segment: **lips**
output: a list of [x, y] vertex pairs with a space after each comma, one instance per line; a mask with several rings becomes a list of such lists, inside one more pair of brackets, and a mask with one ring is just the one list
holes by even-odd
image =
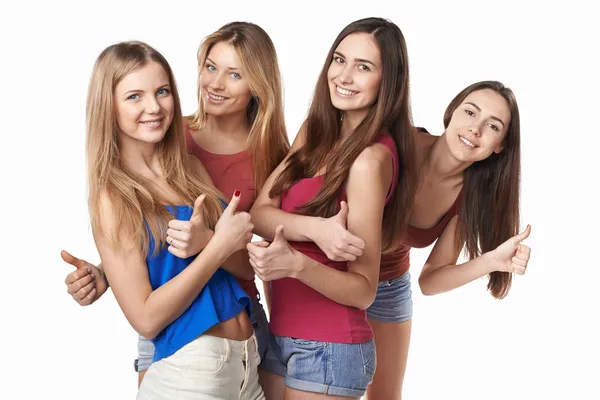
[[470, 148], [475, 148], [480, 147], [471, 141], [460, 135], [459, 136], [459, 140], [466, 146]]
[[343, 88], [337, 85], [335, 85], [336, 91], [339, 94], [345, 97], [351, 97], [359, 93], [359, 92]]
[[214, 101], [223, 101], [229, 99], [226, 97], [217, 95], [209, 91], [207, 91], [207, 95], [209, 98], [210, 99]]
[[140, 121], [140, 123], [146, 126], [151, 127], [158, 127], [161, 123], [163, 120], [163, 118], [159, 118], [159, 119], [148, 120], [144, 121]]

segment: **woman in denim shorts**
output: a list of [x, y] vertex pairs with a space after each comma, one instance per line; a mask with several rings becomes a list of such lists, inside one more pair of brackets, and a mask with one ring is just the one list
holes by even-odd
[[[263, 367], [269, 374], [263, 387], [268, 398], [310, 399], [348, 397], [357, 399], [364, 395], [375, 371], [377, 362], [372, 330], [367, 320], [366, 310], [376, 296], [381, 250], [394, 242], [396, 228], [401, 227], [412, 196], [411, 184], [397, 173], [407, 171], [406, 154], [411, 150], [408, 93], [408, 68], [404, 38], [399, 28], [391, 22], [380, 18], [367, 18], [350, 24], [339, 34], [331, 48], [316, 86], [315, 93], [307, 119], [297, 136], [288, 159], [279, 166], [268, 180], [251, 211], [256, 230], [263, 237], [273, 238], [272, 242], [251, 243], [247, 246], [255, 272], [264, 281], [271, 281], [271, 340]], [[339, 211], [341, 218], [355, 234], [368, 236], [371, 240], [363, 246], [362, 255], [350, 262], [330, 260], [305, 233], [304, 224], [334, 215]]]
[[[513, 273], [524, 274], [529, 259], [530, 248], [520, 242], [528, 237], [530, 228], [519, 234], [519, 200], [520, 143], [519, 111], [513, 92], [501, 83], [494, 81], [484, 81], [470, 85], [459, 93], [449, 104], [444, 115], [445, 133], [440, 136], [431, 135], [424, 128], [415, 128], [415, 156], [421, 179], [401, 246], [394, 251], [382, 254], [379, 285], [375, 301], [367, 310], [369, 321], [374, 331], [378, 354], [378, 369], [366, 395], [371, 399], [400, 399], [410, 340], [412, 308], [409, 253], [411, 248], [425, 248], [436, 242], [419, 278], [420, 288], [425, 295], [432, 295], [452, 290], [479, 278], [489, 276], [488, 289], [495, 298], [504, 298], [508, 293]], [[326, 222], [312, 227], [324, 237], [348, 237], [347, 241], [314, 240], [331, 258], [348, 253], [357, 239], [335, 224]], [[467, 253], [468, 261], [455, 266], [462, 247]], [[435, 173], [435, 169], [448, 172], [443, 174]], [[485, 188], [484, 194], [477, 188]]]
[[[216, 187], [223, 193], [231, 193], [239, 189], [241, 193], [241, 201], [237, 211], [248, 211], [267, 178], [287, 153], [289, 146], [284, 120], [281, 80], [275, 48], [268, 34], [257, 25], [244, 22], [234, 22], [224, 26], [205, 38], [198, 52], [199, 77], [198, 81], [199, 107], [195, 114], [184, 119], [185, 134], [189, 152], [201, 160]], [[108, 283], [100, 269], [63, 251], [64, 260], [79, 268], [67, 276], [68, 291], [79, 304], [88, 305], [95, 301], [107, 290]], [[171, 220], [167, 233], [170, 252], [181, 258], [186, 258], [201, 251], [211, 233], [203, 230], [200, 222], [192, 220], [188, 221]], [[244, 270], [230, 270], [253, 301], [251, 321], [254, 327], [261, 358], [265, 355], [268, 339], [268, 324], [245, 252], [239, 252], [240, 260], [245, 266]], [[144, 372], [152, 362], [154, 348], [151, 342], [140, 336], [138, 343], [139, 355], [135, 362], [135, 369], [140, 372], [140, 383]], [[227, 135], [227, 140], [212, 140], [214, 134]], [[232, 132], [221, 132], [221, 126], [227, 126]], [[218, 103], [224, 96], [230, 100], [222, 104]], [[237, 135], [246, 129], [247, 137]], [[233, 67], [239, 72], [230, 72]]]

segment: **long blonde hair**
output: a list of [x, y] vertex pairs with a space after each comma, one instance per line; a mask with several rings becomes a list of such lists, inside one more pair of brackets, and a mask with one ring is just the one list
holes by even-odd
[[269, 175], [286, 156], [290, 146], [287, 135], [284, 119], [281, 76], [278, 65], [276, 50], [268, 34], [261, 28], [254, 24], [246, 22], [233, 22], [225, 25], [215, 32], [204, 39], [198, 51], [198, 88], [197, 92], [199, 105], [198, 110], [190, 118], [190, 128], [195, 129], [200, 129], [207, 123], [208, 117], [204, 109], [200, 76], [203, 71], [206, 60], [210, 51], [215, 44], [225, 42], [233, 46], [240, 61], [251, 91], [252, 97], [247, 108], [247, 117], [251, 126], [249, 134], [249, 150], [253, 165], [255, 190], [259, 192]]
[[[187, 204], [192, 204], [201, 193], [206, 193], [203, 212], [208, 225], [214, 227], [223, 209], [219, 203], [219, 194], [215, 189], [199, 180], [193, 173], [188, 163], [180, 102], [173, 73], [166, 59], [157, 51], [145, 43], [132, 41], [112, 45], [105, 49], [96, 60], [89, 86], [86, 108], [88, 176], [89, 186], [89, 209], [93, 231], [109, 241], [117, 248], [122, 248], [121, 238], [132, 238], [135, 243], [140, 243], [142, 254], [147, 254], [152, 238], [155, 252], [165, 245], [165, 234], [168, 221], [173, 218], [150, 181], [127, 169], [120, 156], [118, 132], [113, 99], [115, 88], [122, 79], [135, 70], [153, 62], [160, 64], [168, 75], [174, 102], [174, 118], [165, 136], [157, 146], [167, 183], [177, 196]], [[115, 219], [120, 224], [108, 233], [101, 218], [101, 196], [108, 196]]]

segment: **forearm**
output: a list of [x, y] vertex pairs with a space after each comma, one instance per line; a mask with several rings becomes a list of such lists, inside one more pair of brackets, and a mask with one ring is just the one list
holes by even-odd
[[228, 256], [220, 245], [211, 241], [201, 253], [178, 275], [152, 292], [147, 298], [143, 305], [142, 316], [143, 325], [136, 328], [141, 335], [148, 338], [153, 338], [187, 310], [216, 271], [223, 263]]
[[365, 310], [371, 305], [374, 300], [376, 295], [377, 285], [372, 285], [365, 276], [355, 272], [349, 271], [340, 271], [320, 263], [302, 254], [302, 265], [296, 277], [298, 279], [324, 296], [340, 304]]
[[489, 274], [498, 269], [490, 252], [488, 252], [474, 259], [459, 265], [447, 265], [436, 268], [425, 265], [424, 269], [419, 278], [419, 283], [421, 290], [424, 295], [433, 295], [443, 293], [457, 288]]
[[224, 261], [221, 267], [228, 272], [240, 279], [247, 280], [253, 280], [255, 275], [253, 270], [250, 264], [248, 252], [245, 248], [232, 254], [228, 259]]
[[262, 206], [253, 207], [251, 211], [252, 221], [254, 224], [256, 234], [268, 240], [272, 240], [276, 228], [280, 225], [284, 226], [284, 233], [287, 240], [292, 241], [304, 242], [311, 241], [310, 234], [314, 226], [318, 219], [318, 217], [305, 216], [289, 213], [271, 205], [260, 205]]

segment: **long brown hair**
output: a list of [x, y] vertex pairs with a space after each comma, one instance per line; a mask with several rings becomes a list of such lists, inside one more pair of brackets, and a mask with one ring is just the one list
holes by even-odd
[[[157, 144], [162, 166], [169, 186], [185, 204], [192, 204], [201, 193], [207, 194], [203, 211], [206, 222], [213, 228], [221, 213], [217, 191], [194, 176], [188, 163], [179, 97], [173, 73], [166, 59], [157, 51], [145, 43], [133, 41], [108, 46], [97, 58], [89, 85], [86, 109], [88, 178], [89, 184], [89, 209], [93, 231], [108, 239], [117, 248], [121, 248], [121, 237], [133, 238], [135, 244], [140, 242], [142, 255], [148, 252], [150, 236], [154, 241], [156, 251], [165, 244], [166, 223], [174, 217], [168, 212], [151, 182], [126, 168], [121, 159], [113, 97], [115, 88], [127, 75], [151, 62], [159, 63], [168, 75], [174, 102], [174, 113], [173, 120], [164, 138]], [[100, 200], [103, 195], [108, 196], [114, 213], [114, 219], [120, 223], [114, 232], [107, 232], [102, 225]]]
[[233, 22], [225, 25], [215, 32], [204, 39], [198, 51], [198, 94], [199, 109], [191, 116], [190, 125], [191, 129], [199, 129], [206, 124], [208, 117], [204, 110], [200, 77], [204, 69], [204, 65], [209, 54], [214, 45], [221, 42], [225, 42], [233, 46], [240, 60], [242, 69], [248, 82], [252, 96], [247, 108], [247, 117], [251, 126], [248, 138], [249, 142], [249, 150], [253, 163], [255, 188], [258, 193], [271, 173], [285, 157], [290, 147], [287, 135], [284, 119], [282, 87], [281, 77], [275, 48], [268, 34], [260, 26], [247, 22]]
[[[464, 245], [465, 254], [471, 259], [493, 250], [505, 241], [519, 233], [520, 169], [520, 121], [518, 105], [513, 91], [497, 81], [483, 81], [471, 85], [464, 89], [451, 101], [444, 114], [444, 127], [447, 128], [454, 112], [469, 94], [476, 91], [487, 89], [494, 91], [505, 99], [509, 107], [511, 115], [510, 120], [500, 153], [492, 153], [488, 158], [474, 163], [464, 171], [462, 200], [460, 206], [456, 242], [458, 250]], [[489, 275], [488, 289], [495, 298], [502, 299], [509, 293], [512, 280], [512, 273], [495, 271]]]
[[[289, 157], [286, 167], [273, 186], [269, 196], [279, 195], [299, 179], [316, 175], [321, 167], [326, 166], [324, 182], [314, 199], [297, 210], [305, 214], [327, 217], [334, 215], [339, 207], [337, 195], [348, 176], [350, 167], [363, 150], [372, 144], [377, 135], [386, 129], [394, 139], [399, 158], [398, 184], [384, 212], [382, 231], [382, 248], [386, 249], [394, 244], [407, 221], [415, 189], [414, 169], [411, 154], [413, 150], [411, 128], [411, 115], [409, 97], [409, 71], [406, 45], [402, 32], [393, 22], [380, 18], [365, 18], [352, 23], [342, 30], [331, 47], [318, 79], [306, 123], [306, 140], [304, 146]], [[383, 75], [377, 100], [357, 127], [339, 147], [334, 147], [341, 138], [341, 113], [331, 102], [327, 76], [334, 52], [344, 38], [353, 33], [369, 33], [379, 46], [383, 68]]]

